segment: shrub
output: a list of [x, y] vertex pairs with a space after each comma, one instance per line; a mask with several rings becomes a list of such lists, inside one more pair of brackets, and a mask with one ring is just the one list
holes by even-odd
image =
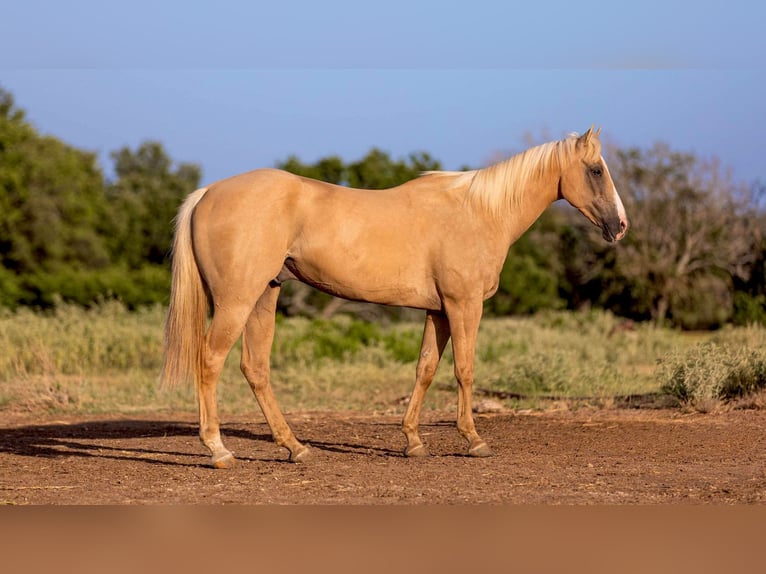
[[709, 410], [715, 404], [756, 392], [766, 387], [766, 330], [757, 327], [739, 330], [734, 337], [725, 333], [711, 340], [697, 345], [685, 353], [666, 355], [660, 362], [658, 372], [662, 386], [662, 391], [701, 411]]
[[400, 363], [406, 363], [418, 360], [420, 350], [422, 334], [417, 328], [404, 329], [400, 328], [388, 333], [383, 338], [383, 344], [389, 356], [394, 360]]
[[541, 266], [535, 262], [534, 258], [528, 255], [519, 255], [511, 253], [506, 260], [499, 278], [499, 288], [497, 293], [485, 303], [485, 310], [487, 314], [501, 316], [513, 314], [531, 314], [542, 309], [562, 309], [566, 303], [558, 296], [558, 282], [554, 272]]
[[285, 341], [282, 348], [287, 355], [296, 358], [305, 356], [307, 352], [315, 359], [327, 358], [333, 360], [341, 360], [354, 355], [363, 347], [373, 345], [381, 339], [380, 328], [375, 324], [353, 319], [347, 316], [338, 316], [332, 320], [320, 319], [314, 319], [307, 324], [304, 330], [290, 341]]
[[62, 302], [88, 307], [109, 300], [118, 300], [131, 310], [144, 306], [167, 302], [170, 285], [170, 274], [165, 266], [148, 264], [136, 269], [130, 269], [120, 266], [113, 266], [100, 269], [83, 269], [75, 267], [61, 267], [55, 271], [36, 273], [20, 277], [15, 293], [15, 300], [6, 300], [0, 299], [0, 303], [13, 307], [19, 304], [45, 309], [54, 307]]
[[766, 326], [766, 294], [751, 295], [740, 291], [734, 293], [733, 302], [733, 309], [732, 322], [736, 325], [747, 325], [757, 323]]

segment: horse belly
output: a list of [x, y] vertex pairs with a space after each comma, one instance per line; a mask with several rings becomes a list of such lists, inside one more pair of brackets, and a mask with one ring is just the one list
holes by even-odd
[[288, 258], [285, 266], [297, 279], [331, 295], [353, 300], [390, 305], [429, 309], [440, 309], [441, 303], [435, 285], [429, 280], [422, 265], [413, 264], [413, 261], [399, 261], [391, 254], [382, 254], [378, 256], [335, 248], [327, 250], [304, 250], [300, 255]]
[[413, 209], [408, 198], [393, 193], [352, 190], [341, 188], [326, 189], [307, 187], [297, 201], [296, 220], [298, 230], [290, 246], [286, 267], [300, 280], [330, 294], [349, 299], [391, 305], [431, 309], [439, 309], [441, 305], [431, 267], [434, 238], [429, 219], [425, 219], [420, 210]]

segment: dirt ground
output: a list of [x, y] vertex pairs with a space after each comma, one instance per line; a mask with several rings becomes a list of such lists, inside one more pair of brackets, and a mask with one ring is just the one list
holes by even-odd
[[293, 413], [287, 417], [297, 436], [312, 447], [312, 457], [306, 463], [288, 463], [287, 452], [274, 444], [262, 418], [227, 417], [222, 426], [225, 442], [238, 458], [238, 466], [225, 471], [207, 467], [208, 457], [198, 439], [194, 415], [91, 416], [87, 417], [0, 414], [0, 504], [37, 504], [300, 504], [406, 505], [421, 504], [671, 504], [675, 503], [756, 504], [766, 503], [766, 410], [737, 410], [715, 414], [688, 414], [677, 410], [611, 409], [530, 413], [510, 413], [477, 415], [477, 428], [495, 452], [493, 458], [468, 458], [451, 413], [425, 412], [421, 432], [432, 456], [424, 459], [406, 459], [402, 454], [404, 443], [399, 416], [368, 413]]

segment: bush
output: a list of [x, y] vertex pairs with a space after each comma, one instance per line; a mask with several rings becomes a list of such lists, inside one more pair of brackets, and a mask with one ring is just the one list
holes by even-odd
[[658, 372], [662, 386], [662, 391], [699, 410], [706, 411], [720, 402], [729, 400], [756, 392], [766, 388], [766, 330], [757, 327], [740, 330], [736, 336], [731, 336], [725, 333], [711, 340], [697, 345], [684, 354], [669, 354], [660, 361]]
[[766, 326], [766, 294], [750, 295], [743, 292], [735, 292], [733, 300], [733, 311], [732, 320], [733, 324], [743, 326], [756, 323]]
[[404, 329], [400, 328], [386, 334], [383, 338], [383, 343], [389, 357], [399, 363], [406, 363], [415, 361], [419, 358], [422, 335], [421, 331], [413, 327], [414, 328]]
[[53, 272], [39, 273], [20, 277], [16, 291], [16, 301], [2, 300], [3, 305], [14, 307], [19, 304], [45, 309], [55, 307], [59, 302], [72, 303], [86, 307], [108, 300], [118, 300], [131, 310], [143, 306], [159, 303], [167, 303], [170, 287], [170, 275], [167, 267], [159, 265], [146, 265], [138, 269], [128, 269], [121, 266], [114, 266], [96, 270], [65, 267]]
[[296, 360], [303, 358], [308, 354], [314, 359], [327, 358], [331, 360], [342, 360], [353, 356], [363, 347], [370, 346], [380, 341], [381, 337], [380, 329], [376, 324], [360, 321], [347, 316], [338, 316], [332, 320], [320, 319], [313, 319], [293, 337], [279, 344], [285, 355]]
[[18, 276], [10, 270], [0, 266], [0, 307], [5, 307], [13, 309], [17, 307], [22, 296], [22, 288]]
[[511, 253], [508, 257], [499, 277], [499, 288], [497, 293], [485, 303], [486, 314], [502, 316], [516, 314], [528, 315], [543, 309], [562, 309], [566, 303], [558, 296], [558, 281], [554, 272], [537, 264], [532, 256]]

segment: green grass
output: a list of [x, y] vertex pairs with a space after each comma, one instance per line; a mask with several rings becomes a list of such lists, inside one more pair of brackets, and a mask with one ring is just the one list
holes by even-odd
[[[759, 378], [766, 369], [764, 328], [725, 329], [717, 333], [691, 335], [641, 324], [628, 331], [619, 330], [620, 319], [603, 312], [572, 313], [550, 312], [527, 318], [484, 319], [477, 347], [476, 381], [477, 399], [486, 394], [500, 397], [509, 408], [546, 408], [553, 403], [610, 405], [623, 396], [663, 394], [685, 404], [702, 405], [704, 396], [720, 401], [762, 388]], [[0, 411], [99, 413], [112, 412], [197, 411], [193, 388], [162, 390], [156, 381], [160, 367], [164, 309], [157, 307], [129, 313], [116, 302], [88, 310], [64, 304], [51, 313], [0, 311]], [[402, 413], [412, 386], [422, 327], [421, 323], [375, 324], [340, 316], [331, 320], [279, 319], [272, 357], [272, 382], [283, 410], [355, 410]], [[219, 387], [219, 401], [222, 412], [258, 412], [257, 406], [239, 369], [239, 344], [227, 359]], [[456, 390], [449, 347], [427, 397], [425, 408], [455, 409]], [[717, 369], [736, 374], [717, 376]]]

